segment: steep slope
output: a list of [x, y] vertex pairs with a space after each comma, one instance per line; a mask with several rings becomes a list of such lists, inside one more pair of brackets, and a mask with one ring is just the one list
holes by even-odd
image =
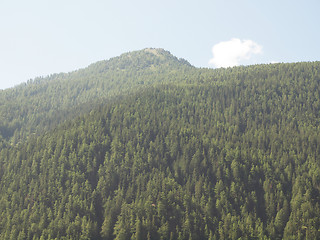
[[241, 237], [245, 239], [320, 239], [320, 164], [319, 160], [320, 146], [319, 114], [320, 110], [320, 63], [296, 63], [243, 67], [212, 71], [194, 71], [187, 81], [144, 88], [123, 98], [99, 106], [87, 114], [63, 124], [53, 131], [40, 136], [35, 136], [18, 146], [2, 150], [0, 154], [0, 239], [237, 239]]
[[145, 50], [127, 53], [109, 60], [96, 63], [84, 69], [69, 73], [54, 74], [45, 78], [38, 78], [20, 86], [0, 92], [0, 141], [4, 139], [14, 144], [34, 133], [44, 132], [69, 118], [75, 117], [82, 113], [87, 112], [95, 105], [110, 99], [136, 90], [147, 85], [165, 83], [172, 81], [176, 82], [185, 79], [186, 74], [194, 68], [185, 60], [176, 58], [169, 52], [162, 49], [143, 49]]

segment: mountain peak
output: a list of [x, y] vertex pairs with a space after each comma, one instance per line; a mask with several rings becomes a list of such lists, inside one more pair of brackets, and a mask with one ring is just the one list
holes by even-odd
[[167, 53], [171, 54], [170, 52], [165, 50], [161, 48], [146, 48], [142, 50], [142, 51], [150, 53], [152, 53], [157, 56], [159, 56], [163, 54], [163, 53]]
[[125, 53], [107, 60], [100, 61], [89, 66], [90, 69], [94, 69], [99, 72], [114, 71], [132, 70], [137, 71], [150, 69], [163, 68], [167, 70], [172, 69], [177, 69], [187, 67], [194, 67], [186, 60], [181, 58], [177, 58], [168, 51], [161, 48], [146, 48], [141, 50], [133, 51]]
[[143, 69], [151, 67], [156, 67], [163, 66], [170, 67], [168, 66], [175, 67], [187, 66], [191, 67], [192, 65], [186, 60], [181, 58], [177, 58], [168, 51], [161, 48], [146, 48], [144, 49], [125, 53], [117, 57], [112, 58], [109, 60], [104, 61], [108, 69], [126, 69], [130, 68], [139, 69]]

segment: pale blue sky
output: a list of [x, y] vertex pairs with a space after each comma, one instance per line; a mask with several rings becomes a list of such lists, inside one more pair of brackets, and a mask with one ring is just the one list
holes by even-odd
[[164, 48], [178, 57], [184, 58], [197, 67], [216, 67], [208, 63], [213, 57], [212, 47], [221, 42], [227, 42], [235, 38], [241, 41], [250, 40], [262, 51], [247, 55], [246, 59], [239, 59], [238, 64], [246, 64], [277, 62], [315, 61], [320, 59], [320, 35], [319, 31], [320, 15], [320, 0], [314, 0], [220, 0], [199, 0], [195, 1], [181, 0], [165, 0], [159, 1], [145, 0], [11, 0], [0, 0], [0, 89], [8, 88], [38, 76], [45, 76], [52, 73], [66, 72], [78, 69], [100, 60], [108, 59], [129, 51], [138, 50], [148, 47]]

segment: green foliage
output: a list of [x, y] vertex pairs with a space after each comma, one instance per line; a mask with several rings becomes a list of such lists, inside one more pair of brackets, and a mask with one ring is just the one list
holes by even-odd
[[[320, 239], [320, 161], [320, 131], [319, 124], [320, 102], [320, 63], [275, 64], [212, 70], [193, 68], [183, 60], [179, 60], [163, 50], [146, 49], [93, 65], [69, 75], [69, 83], [64, 79], [65, 75], [59, 75], [0, 93], [0, 98], [5, 99], [12, 95], [11, 103], [4, 101], [1, 106], [1, 116], [4, 120], [0, 129], [2, 136], [0, 158], [0, 239], [250, 239]], [[58, 111], [46, 112], [45, 107], [51, 101], [50, 106], [56, 106], [60, 100], [68, 114], [61, 116]], [[122, 86], [111, 85], [110, 93], [105, 87], [101, 96], [96, 91], [103, 82], [111, 81], [114, 77]], [[37, 121], [46, 128], [35, 135], [30, 134]], [[28, 93], [38, 85], [41, 89], [37, 101]], [[23, 100], [29, 109], [39, 109], [39, 116], [31, 111], [22, 112]], [[67, 84], [59, 91], [57, 87], [61, 83]], [[3, 114], [12, 108], [13, 114]], [[28, 102], [23, 96], [24, 92], [29, 98]], [[143, 81], [145, 87], [137, 87]], [[61, 101], [63, 93], [67, 100]], [[85, 82], [90, 88], [83, 88]], [[79, 106], [87, 103], [85, 109]], [[122, 81], [133, 82], [128, 85]], [[14, 104], [14, 95], [18, 100]]]
[[5, 90], [0, 92], [0, 147], [3, 138], [11, 144], [16, 145], [34, 134], [40, 134], [53, 129], [59, 124], [66, 120], [91, 111], [93, 105], [101, 104], [129, 93], [137, 91], [146, 86], [157, 84], [180, 81], [186, 79], [189, 72], [194, 68], [186, 61], [182, 59], [178, 59], [163, 49], [145, 49], [143, 50], [124, 54], [106, 61], [101, 61], [91, 65], [86, 68], [69, 73], [52, 74], [46, 77], [40, 77], [29, 81], [14, 88]]

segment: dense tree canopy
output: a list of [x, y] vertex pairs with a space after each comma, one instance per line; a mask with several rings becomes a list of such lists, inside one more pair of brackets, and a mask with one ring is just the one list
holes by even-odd
[[147, 85], [152, 85], [161, 83], [178, 82], [187, 79], [189, 74], [194, 68], [186, 60], [178, 59], [165, 50], [159, 49], [144, 49], [144, 50], [124, 54], [106, 61], [101, 61], [91, 65], [87, 68], [68, 73], [53, 74], [47, 77], [42, 77], [31, 80], [14, 88], [0, 91], [0, 136], [11, 144], [16, 144], [34, 134], [39, 134], [51, 129], [66, 120], [88, 112], [99, 102], [105, 102], [117, 97], [136, 91]]
[[[320, 239], [320, 130], [319, 126], [320, 102], [320, 63], [275, 64], [212, 70], [194, 68], [183, 60], [178, 60], [163, 50], [147, 49], [93, 65], [72, 75], [68, 84], [57, 76], [1, 92], [0, 98], [6, 99], [0, 107], [3, 121], [0, 160], [0, 239], [236, 239]], [[109, 85], [113, 74], [126, 69], [116, 77], [121, 86], [115, 84], [111, 93], [105, 87], [101, 96], [98, 90], [104, 84]], [[68, 114], [54, 110], [60, 100]], [[42, 93], [33, 98], [30, 93], [38, 85]], [[43, 132], [31, 130], [40, 123], [47, 128]], [[90, 80], [104, 71], [98, 81]], [[69, 92], [62, 86], [62, 82], [69, 86]], [[23, 101], [29, 110], [23, 110]], [[84, 89], [84, 83], [92, 86]], [[12, 108], [13, 113], [4, 114]], [[148, 62], [151, 55], [154, 62]]]

